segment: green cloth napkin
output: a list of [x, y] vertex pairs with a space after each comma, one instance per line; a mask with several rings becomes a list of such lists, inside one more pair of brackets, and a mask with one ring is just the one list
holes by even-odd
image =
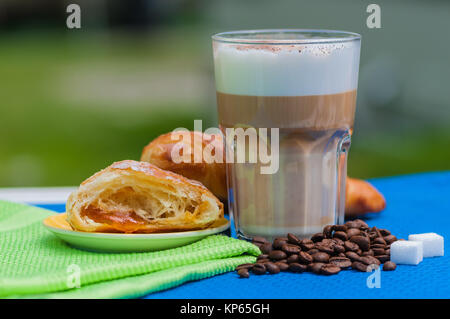
[[[10, 202], [0, 201], [0, 298], [133, 298], [177, 286], [189, 281], [205, 278], [233, 270], [239, 264], [253, 262], [260, 253], [259, 249], [253, 244], [221, 235], [210, 236], [192, 244], [163, 251], [139, 253], [98, 253], [79, 250], [71, 247], [46, 230], [42, 224], [42, 220], [54, 212], [35, 207]], [[80, 288], [72, 288], [76, 281], [74, 273], [79, 273]]]

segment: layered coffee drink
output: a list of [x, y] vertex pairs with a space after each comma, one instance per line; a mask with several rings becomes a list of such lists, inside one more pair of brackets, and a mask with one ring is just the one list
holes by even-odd
[[[257, 236], [272, 238], [290, 233], [303, 237], [320, 231], [327, 224], [342, 223], [344, 215], [346, 162], [355, 112], [360, 43], [358, 35], [330, 34], [297, 31], [287, 34], [259, 31], [239, 35], [250, 39], [236, 43], [235, 35], [227, 42], [227, 35], [214, 39], [214, 55], [219, 125], [223, 132], [228, 128], [278, 128], [278, 155], [279, 168], [274, 174], [262, 174], [260, 168], [263, 162], [227, 163], [227, 173], [229, 193], [229, 208], [232, 213], [238, 236], [247, 239]], [[265, 145], [257, 145], [266, 148], [274, 142], [269, 134]], [[227, 149], [236, 149], [235, 140], [227, 144]]]

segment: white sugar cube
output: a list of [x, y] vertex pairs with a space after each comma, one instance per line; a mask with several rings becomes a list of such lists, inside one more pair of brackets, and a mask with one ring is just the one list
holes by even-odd
[[397, 264], [403, 264], [416, 265], [420, 263], [423, 259], [423, 245], [421, 241], [396, 241], [391, 244], [390, 249], [390, 257], [391, 261]]
[[442, 256], [444, 255], [444, 238], [436, 233], [425, 233], [421, 234], [412, 234], [408, 236], [409, 241], [419, 241], [423, 243], [423, 257], [427, 257]]

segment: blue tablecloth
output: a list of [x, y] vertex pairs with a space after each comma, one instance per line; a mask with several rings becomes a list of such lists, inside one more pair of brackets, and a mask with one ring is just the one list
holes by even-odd
[[[367, 278], [374, 273], [362, 273], [351, 270], [342, 272], [334, 276], [321, 276], [309, 273], [296, 274], [292, 273], [283, 273], [276, 275], [253, 276], [249, 279], [239, 279], [236, 273], [229, 273], [198, 281], [188, 283], [178, 287], [149, 295], [145, 298], [289, 298], [450, 298], [450, 258], [448, 253], [443, 257], [427, 258], [417, 266], [399, 265], [394, 272], [380, 272], [380, 288], [368, 288]], [[445, 237], [445, 246], [449, 247], [450, 229], [450, 172], [439, 172], [375, 179], [370, 181], [386, 196], [387, 208], [381, 213], [368, 215], [364, 218], [369, 225], [388, 229], [399, 238], [407, 239], [408, 234], [415, 233], [435, 232]], [[64, 205], [38, 205], [56, 211], [64, 211]]]

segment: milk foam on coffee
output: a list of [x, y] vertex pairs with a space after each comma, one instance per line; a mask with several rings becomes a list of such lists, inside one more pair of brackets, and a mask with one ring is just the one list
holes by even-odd
[[279, 45], [275, 47], [262, 45], [256, 46], [225, 44], [218, 46], [214, 49], [216, 87], [219, 92], [231, 94], [258, 96], [296, 96], [332, 94], [355, 90], [357, 86], [359, 59], [359, 41], [333, 44], [319, 44], [304, 46]]
[[273, 238], [290, 232], [303, 238], [319, 231], [327, 224], [335, 224], [343, 220], [346, 167], [346, 152], [349, 146], [348, 137], [353, 127], [359, 60], [359, 40], [333, 43], [297, 44], [272, 45], [224, 43], [218, 42], [214, 44], [214, 57], [219, 123], [222, 130], [234, 127], [279, 128], [279, 171], [271, 175], [260, 174], [261, 163], [228, 164], [228, 187], [232, 193], [230, 206], [236, 225], [238, 236], [245, 238], [256, 236]]

